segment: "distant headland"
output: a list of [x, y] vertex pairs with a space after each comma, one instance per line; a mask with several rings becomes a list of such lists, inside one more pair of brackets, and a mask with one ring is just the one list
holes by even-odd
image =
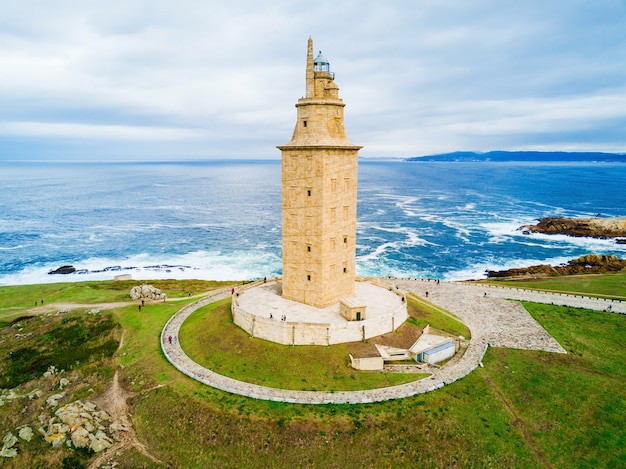
[[435, 162], [626, 162], [626, 154], [598, 152], [569, 152], [515, 151], [496, 151], [484, 152], [458, 151], [458, 152], [412, 157], [404, 161]]

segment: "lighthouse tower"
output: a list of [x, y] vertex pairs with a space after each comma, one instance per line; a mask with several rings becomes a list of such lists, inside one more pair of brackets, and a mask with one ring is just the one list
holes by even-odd
[[306, 67], [306, 96], [297, 101], [297, 120], [291, 141], [279, 147], [282, 154], [282, 245], [283, 265], [282, 294], [284, 298], [320, 308], [324, 308], [354, 294], [355, 278], [357, 179], [358, 150], [363, 147], [354, 145], [349, 141], [344, 128], [344, 104], [338, 95], [338, 89], [328, 62], [321, 53], [314, 59], [312, 38], [309, 38]]

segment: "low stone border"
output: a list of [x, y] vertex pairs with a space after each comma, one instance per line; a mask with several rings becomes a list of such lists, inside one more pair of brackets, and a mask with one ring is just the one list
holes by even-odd
[[[372, 314], [372, 310], [368, 309], [367, 318], [357, 321], [346, 321], [343, 317], [339, 321], [329, 315], [326, 307], [317, 319], [309, 322], [308, 316], [293, 311], [302, 308], [313, 308], [294, 301], [285, 300], [280, 297], [278, 279], [255, 282], [237, 290], [231, 305], [231, 310], [233, 322], [252, 337], [259, 338], [283, 345], [311, 345], [328, 346], [343, 343], [365, 340], [394, 331], [409, 318], [404, 293], [377, 280], [358, 278], [355, 286], [356, 290], [355, 295], [367, 304], [367, 296], [361, 297], [358, 290], [367, 286], [370, 296], [374, 287], [379, 297], [383, 295], [389, 299], [397, 299], [395, 309], [390, 309], [395, 305], [390, 301], [385, 302], [390, 305], [385, 312]], [[279, 313], [286, 312], [290, 319], [278, 320]], [[267, 313], [262, 315], [258, 311], [273, 311], [276, 317], [268, 317]], [[253, 300], [248, 299], [249, 293], [254, 288], [256, 292]], [[326, 319], [320, 321], [321, 316]], [[306, 316], [307, 320], [302, 319]]]
[[475, 369], [482, 360], [487, 348], [487, 343], [471, 343], [460, 361], [449, 368], [439, 370], [430, 377], [418, 381], [390, 387], [367, 390], [330, 392], [322, 391], [303, 391], [278, 389], [247, 383], [224, 376], [202, 367], [187, 356], [181, 348], [178, 339], [169, 344], [169, 335], [177, 339], [180, 326], [197, 309], [229, 296], [231, 289], [222, 289], [196, 302], [187, 305], [172, 316], [163, 329], [161, 335], [161, 345], [164, 355], [171, 364], [184, 374], [205, 384], [224, 391], [253, 398], [273, 401], [306, 404], [352, 404], [378, 402], [403, 398], [435, 390], [465, 376]]
[[488, 284], [475, 284], [474, 287], [479, 288], [485, 288], [488, 294], [501, 298], [506, 298], [565, 306], [569, 306], [609, 312], [621, 314], [626, 314], [626, 301], [618, 299], [605, 298], [580, 295], [575, 295], [568, 293], [549, 292], [536, 290]]
[[[442, 283], [434, 289], [432, 283], [416, 281], [400, 281], [393, 279], [394, 283], [400, 283], [400, 287], [425, 297], [422, 291], [425, 287], [432, 292], [428, 300], [447, 309], [459, 317], [470, 327], [472, 337], [465, 353], [457, 362], [435, 370], [431, 376], [421, 380], [390, 387], [355, 391], [301, 391], [272, 388], [248, 383], [221, 375], [201, 366], [187, 356], [176, 339], [170, 345], [168, 337], [177, 338], [181, 324], [195, 311], [201, 307], [227, 297], [232, 293], [230, 289], [217, 290], [206, 297], [184, 307], [172, 316], [163, 329], [161, 335], [161, 348], [167, 360], [182, 373], [209, 386], [231, 393], [253, 398], [273, 401], [306, 404], [353, 404], [377, 402], [408, 397], [435, 390], [466, 376], [479, 366], [489, 345], [567, 353], [560, 346], [520, 305], [501, 298], [494, 298], [494, 290], [490, 290], [486, 298], [483, 293], [484, 285]], [[556, 295], [541, 293], [541, 299], [548, 303], [556, 299]], [[502, 288], [501, 293], [508, 298], [515, 297], [512, 290]], [[526, 334], [519, 338], [522, 327], [526, 327]]]

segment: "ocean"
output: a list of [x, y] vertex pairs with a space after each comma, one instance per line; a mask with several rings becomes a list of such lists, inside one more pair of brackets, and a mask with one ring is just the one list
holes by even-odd
[[[281, 161], [235, 161], [114, 163], [0, 162], [0, 285], [7, 285], [109, 279], [125, 272], [135, 279], [190, 278], [225, 280], [246, 280], [281, 274]], [[626, 163], [556, 163], [484, 162], [452, 163], [360, 160], [359, 169], [357, 241], [357, 275], [367, 276], [422, 277], [449, 280], [484, 278], [486, 271], [541, 264], [560, 264], [588, 253], [626, 255], [626, 247], [609, 240], [538, 234], [524, 235], [518, 228], [546, 216], [626, 216]], [[78, 269], [71, 275], [49, 275], [49, 271], [68, 264]]]

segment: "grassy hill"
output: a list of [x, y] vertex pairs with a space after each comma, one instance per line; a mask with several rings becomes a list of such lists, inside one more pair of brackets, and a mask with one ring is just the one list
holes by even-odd
[[[517, 350], [489, 348], [483, 366], [465, 378], [436, 391], [406, 399], [375, 404], [310, 406], [259, 401], [218, 391], [183, 376], [166, 361], [160, 351], [159, 334], [167, 319], [195, 294], [221, 286], [217, 283], [184, 281], [150, 282], [165, 291], [169, 298], [181, 298], [176, 302], [146, 304], [140, 312], [136, 303], [124, 304], [133, 282], [95, 282], [68, 284], [0, 287], [0, 376], [6, 379], [16, 356], [45, 356], [37, 365], [30, 364], [33, 374], [13, 373], [22, 379], [6, 383], [0, 413], [0, 427], [5, 433], [27, 424], [37, 428], [47, 395], [55, 391], [60, 375], [70, 380], [63, 402], [79, 399], [96, 401], [110, 387], [117, 368], [121, 385], [129, 393], [128, 408], [139, 445], [127, 446], [111, 457], [121, 467], [461, 467], [624, 467], [626, 463], [626, 433], [622, 426], [626, 409], [626, 360], [622, 351], [626, 348], [626, 317], [615, 314], [528, 303], [523, 306], [569, 351], [567, 355]], [[84, 467], [98, 457], [88, 452], [52, 447], [37, 435], [30, 442], [18, 441], [18, 457], [0, 460], [2, 467]], [[108, 344], [104, 348], [61, 365], [66, 369], [54, 378], [39, 374], [57, 359], [47, 354], [63, 346], [67, 356], [86, 349], [82, 344]], [[255, 361], [268, 361], [269, 369], [281, 367], [281, 347], [246, 362], [247, 368], [257, 368]], [[597, 277], [592, 287], [600, 295], [615, 287], [615, 276]], [[238, 334], [238, 329], [226, 319], [219, 326], [224, 336]], [[294, 381], [301, 381], [310, 371], [291, 370]], [[97, 341], [87, 340], [90, 328], [99, 328]], [[194, 321], [210, 321], [211, 312], [203, 311]], [[57, 314], [59, 307], [48, 306], [55, 301], [71, 312]], [[567, 280], [559, 277], [559, 290], [568, 290]], [[37, 388], [43, 392], [42, 398], [29, 398]], [[213, 343], [206, 341], [204, 352], [210, 355]], [[571, 289], [582, 292], [586, 287], [578, 282]], [[336, 346], [321, 348], [331, 355]], [[104, 303], [119, 303], [107, 311]], [[73, 330], [86, 340], [79, 340], [69, 331]], [[28, 347], [33, 351], [27, 354], [18, 351]], [[101, 313], [85, 314], [97, 307]], [[332, 364], [341, 372], [341, 364]]]

